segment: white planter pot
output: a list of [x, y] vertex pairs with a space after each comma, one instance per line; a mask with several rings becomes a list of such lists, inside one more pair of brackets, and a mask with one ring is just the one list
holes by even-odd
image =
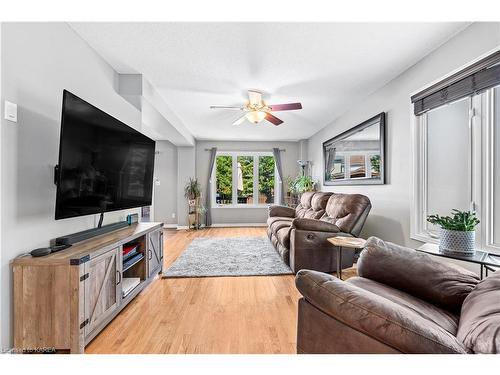
[[461, 231], [449, 230], [441, 228], [440, 233], [440, 240], [439, 247], [442, 252], [458, 255], [473, 255], [475, 252], [475, 231]]

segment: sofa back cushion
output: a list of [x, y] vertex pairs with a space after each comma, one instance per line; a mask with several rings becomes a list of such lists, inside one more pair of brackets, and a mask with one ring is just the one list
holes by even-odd
[[357, 236], [371, 207], [371, 204], [369, 198], [360, 194], [339, 194], [335, 193], [330, 196], [326, 206], [325, 213], [320, 219], [336, 225], [342, 232], [351, 233]]
[[463, 302], [457, 335], [458, 339], [463, 342], [468, 349], [476, 353], [483, 353], [496, 354], [500, 353], [500, 271], [498, 271], [480, 282], [471, 292]]
[[464, 300], [479, 282], [479, 277], [474, 273], [454, 264], [444, 263], [429, 255], [385, 241], [375, 237], [369, 237], [358, 261], [358, 275], [384, 284], [400, 290], [454, 313], [459, 314]]
[[303, 218], [318, 219], [324, 215], [326, 206], [329, 198], [332, 194], [327, 192], [306, 192], [301, 195], [300, 204], [296, 208], [296, 218]]

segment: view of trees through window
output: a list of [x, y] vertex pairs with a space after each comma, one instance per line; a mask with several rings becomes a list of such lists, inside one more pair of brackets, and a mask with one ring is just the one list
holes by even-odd
[[274, 174], [275, 168], [275, 162], [273, 156], [259, 156], [259, 203], [265, 203], [267, 204], [274, 203], [275, 178]]
[[217, 156], [216, 161], [216, 202], [219, 204], [232, 204], [232, 156]]
[[[244, 204], [269, 204], [274, 203], [275, 195], [275, 164], [274, 157], [270, 155], [218, 155], [216, 159], [216, 180], [215, 203], [219, 205]], [[258, 195], [257, 202], [254, 192], [258, 190]], [[237, 202], [233, 202], [233, 196], [237, 198]]]
[[249, 203], [249, 201], [253, 200], [254, 171], [254, 160], [253, 156], [237, 156], [238, 180], [238, 184], [237, 188], [238, 198], [238, 203], [241, 204]]

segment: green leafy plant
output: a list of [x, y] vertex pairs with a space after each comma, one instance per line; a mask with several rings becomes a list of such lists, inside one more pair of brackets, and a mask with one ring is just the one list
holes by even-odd
[[474, 231], [475, 227], [481, 222], [477, 218], [475, 212], [467, 211], [461, 211], [457, 209], [453, 209], [451, 212], [451, 216], [447, 216], [433, 215], [428, 216], [427, 221], [433, 224], [440, 226], [442, 229], [458, 231]]
[[184, 195], [186, 199], [192, 200], [200, 197], [201, 195], [201, 187], [196, 178], [189, 178], [189, 180], [185, 186], [184, 191]]
[[288, 186], [288, 191], [293, 194], [299, 194], [310, 191], [314, 191], [314, 187], [315, 183], [311, 176], [299, 175], [295, 178], [287, 177], [286, 182]]
[[380, 173], [380, 155], [373, 155], [370, 159], [371, 165], [374, 172]]

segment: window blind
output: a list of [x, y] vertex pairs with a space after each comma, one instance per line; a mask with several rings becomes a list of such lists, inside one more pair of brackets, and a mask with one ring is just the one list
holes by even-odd
[[500, 85], [500, 51], [499, 51], [455, 73], [449, 77], [412, 96], [411, 100], [414, 105], [414, 111], [415, 115], [419, 115], [427, 111], [468, 96], [473, 95], [489, 88]]

